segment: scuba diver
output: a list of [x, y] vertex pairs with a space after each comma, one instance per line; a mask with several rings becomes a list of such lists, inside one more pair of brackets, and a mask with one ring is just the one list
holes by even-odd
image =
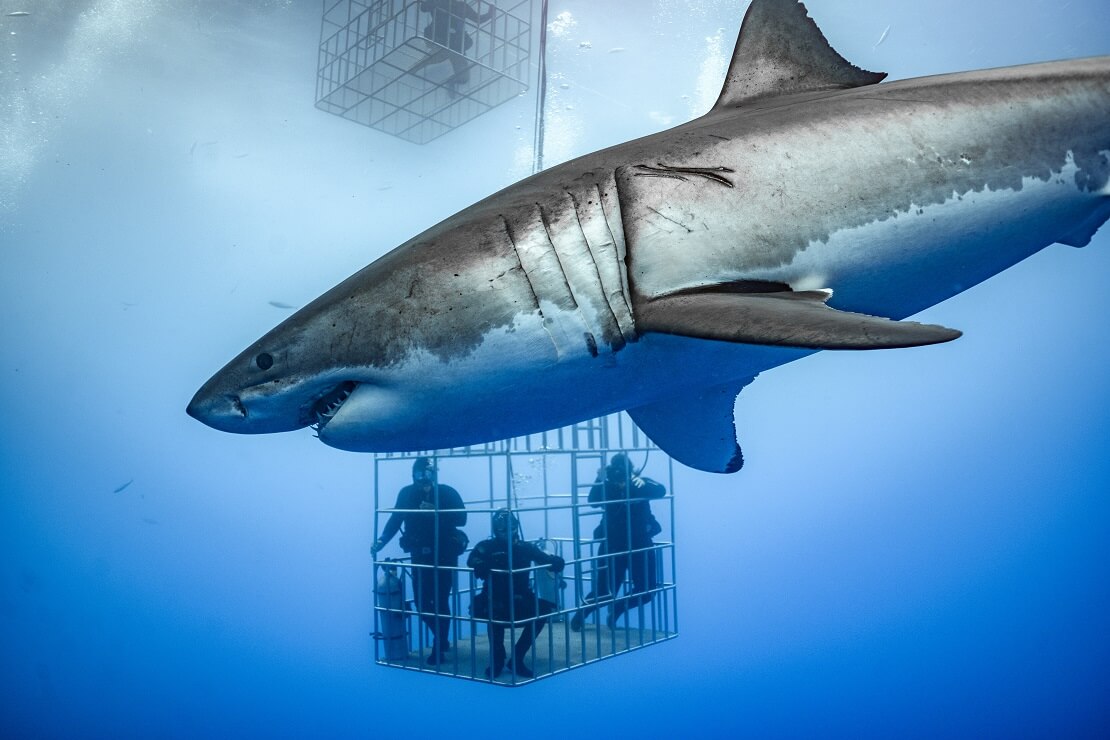
[[531, 678], [535, 675], [524, 663], [525, 657], [556, 607], [555, 603], [539, 598], [530, 586], [529, 573], [534, 564], [545, 565], [555, 572], [561, 572], [565, 565], [563, 558], [545, 553], [535, 544], [521, 540], [519, 520], [507, 507], [493, 513], [491, 537], [478, 543], [471, 552], [467, 564], [483, 582], [482, 588], [474, 597], [472, 609], [475, 618], [487, 620], [491, 647], [491, 665], [486, 668], [485, 675], [492, 680], [501, 674], [506, 665], [504, 638], [507, 625], [520, 626], [520, 636], [514, 647], [512, 659], [507, 665], [517, 677]]
[[421, 11], [431, 14], [433, 20], [424, 28], [422, 33], [430, 52], [427, 57], [409, 68], [408, 73], [413, 74], [426, 67], [450, 60], [454, 74], [443, 83], [452, 98], [457, 96], [459, 86], [469, 81], [471, 65], [464, 55], [475, 42], [465, 29], [468, 20], [482, 25], [493, 17], [496, 9], [492, 4], [485, 13], [478, 13], [464, 0], [420, 0], [419, 5]]
[[405, 526], [400, 541], [401, 548], [411, 556], [415, 598], [420, 618], [434, 636], [427, 664], [435, 665], [443, 661], [445, 652], [450, 649], [449, 636], [451, 618], [450, 597], [459, 557], [468, 546], [468, 538], [460, 528], [465, 525], [467, 516], [461, 496], [453, 487], [438, 483], [435, 465], [429, 457], [415, 459], [412, 469], [413, 483], [402, 488], [398, 494], [395, 509], [370, 551], [375, 555]]
[[605, 468], [601, 469], [588, 497], [589, 504], [603, 510], [602, 520], [593, 533], [595, 540], [602, 539], [597, 558], [595, 591], [584, 598], [586, 605], [571, 618], [570, 626], [573, 631], [581, 631], [586, 617], [607, 601], [611, 600], [629, 575], [632, 582], [625, 597], [614, 601], [607, 625], [612, 627], [627, 610], [650, 602], [658, 582], [653, 537], [661, 532], [662, 528], [651, 512], [650, 500], [664, 497], [667, 491], [663, 485], [651, 479], [637, 475], [626, 453], [616, 453]]

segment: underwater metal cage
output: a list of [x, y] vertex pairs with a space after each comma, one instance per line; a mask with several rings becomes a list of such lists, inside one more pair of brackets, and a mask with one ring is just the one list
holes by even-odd
[[445, 0], [324, 0], [317, 78], [316, 105], [319, 109], [419, 144], [426, 143], [526, 91], [531, 54], [532, 0], [471, 0], [462, 4]]
[[[520, 685], [677, 637], [677, 617], [674, 538], [673, 463], [622, 413], [548, 432], [485, 445], [423, 453], [377, 454], [374, 463], [375, 533], [380, 533], [390, 515], [402, 510], [394, 508], [398, 490], [412, 482], [413, 461], [425, 455], [438, 467], [437, 485], [459, 490], [468, 519], [462, 528], [470, 541], [457, 566], [414, 563], [395, 537], [378, 555], [374, 563], [374, 617], [375, 657], [377, 664], [509, 686]], [[653, 529], [647, 542], [626, 539], [625, 550], [608, 552], [599, 524], [615, 504], [590, 503], [590, 494], [615, 454], [624, 452], [639, 475], [662, 484], [666, 494], [648, 501], [634, 484], [616, 506], [649, 506]], [[561, 573], [530, 560], [494, 567], [483, 581], [467, 564], [475, 547], [484, 548], [495, 511], [508, 507], [518, 520], [521, 540], [535, 545], [548, 556], [559, 555], [566, 563]], [[521, 665], [511, 659], [500, 675], [490, 638], [491, 631], [504, 633], [508, 657], [521, 635], [535, 623], [538, 616], [546, 621]], [[415, 589], [431, 584], [429, 568], [451, 582], [447, 610], [436, 597], [420, 600]], [[449, 651], [433, 651], [435, 619], [449, 618]], [[480, 603], [499, 596], [491, 593], [498, 578], [509, 594], [501, 593], [502, 611]], [[525, 576], [529, 587], [512, 594]]]

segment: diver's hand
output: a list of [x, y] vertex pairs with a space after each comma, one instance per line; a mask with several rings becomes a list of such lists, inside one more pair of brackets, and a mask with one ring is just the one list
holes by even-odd
[[645, 484], [644, 480], [638, 476], [634, 476], [631, 480], [633, 487], [638, 488], [642, 488]]
[[373, 544], [371, 548], [371, 554], [375, 555], [383, 549], [385, 544], [379, 537]]
[[422, 510], [432, 510], [436, 507], [430, 502], [426, 501], [422, 501], [418, 507]]

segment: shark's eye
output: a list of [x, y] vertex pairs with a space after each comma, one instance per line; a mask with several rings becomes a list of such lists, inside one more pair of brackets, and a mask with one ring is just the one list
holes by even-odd
[[255, 361], [258, 368], [264, 371], [269, 369], [273, 364], [273, 357], [268, 353], [261, 353], [256, 357]]

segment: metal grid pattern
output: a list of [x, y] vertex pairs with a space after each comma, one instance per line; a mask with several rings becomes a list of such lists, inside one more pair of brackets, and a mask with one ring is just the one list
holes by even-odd
[[317, 78], [316, 105], [319, 109], [419, 144], [426, 143], [526, 91], [531, 53], [532, 0], [400, 0], [324, 0]]
[[[675, 574], [673, 464], [623, 413], [556, 430], [480, 446], [403, 454], [381, 454], [374, 457], [375, 532], [379, 533], [392, 512], [397, 490], [411, 482], [411, 464], [418, 456], [434, 457], [439, 471], [439, 484], [458, 488], [468, 516], [465, 528], [472, 548], [490, 535], [492, 512], [508, 506], [520, 521], [522, 538], [561, 556], [567, 564], [559, 577], [545, 565], [528, 563], [509, 564], [510, 571], [529, 570], [533, 604], [525, 604], [523, 619], [515, 613], [492, 620], [504, 628], [507, 654], [532, 620], [526, 617], [552, 610], [524, 663], [527, 675], [519, 674], [514, 663], [492, 679], [485, 671], [491, 666], [490, 621], [472, 614], [482, 584], [467, 566], [467, 552], [456, 567], [418, 565], [402, 553], [395, 538], [375, 560], [375, 659], [378, 664], [507, 686], [521, 685], [676, 637], [678, 629]], [[650, 546], [619, 554], [632, 560], [651, 561], [654, 572], [647, 591], [637, 591], [627, 573], [612, 594], [592, 602], [585, 599], [597, 589], [599, 569], [612, 562], [601, 549], [604, 540], [592, 537], [603, 512], [587, 500], [603, 466], [618, 452], [626, 453], [640, 473], [666, 486], [666, 495], [649, 503], [661, 529]], [[453, 581], [447, 610], [438, 602], [432, 611], [450, 614], [450, 650], [437, 662], [431, 658], [433, 638], [422, 617], [414, 592], [421, 569], [434, 567], [449, 574]], [[587, 604], [596, 609], [583, 619], [574, 617]], [[473, 481], [480, 481], [486, 490], [475, 490]], [[541, 610], [541, 598], [549, 603]]]

